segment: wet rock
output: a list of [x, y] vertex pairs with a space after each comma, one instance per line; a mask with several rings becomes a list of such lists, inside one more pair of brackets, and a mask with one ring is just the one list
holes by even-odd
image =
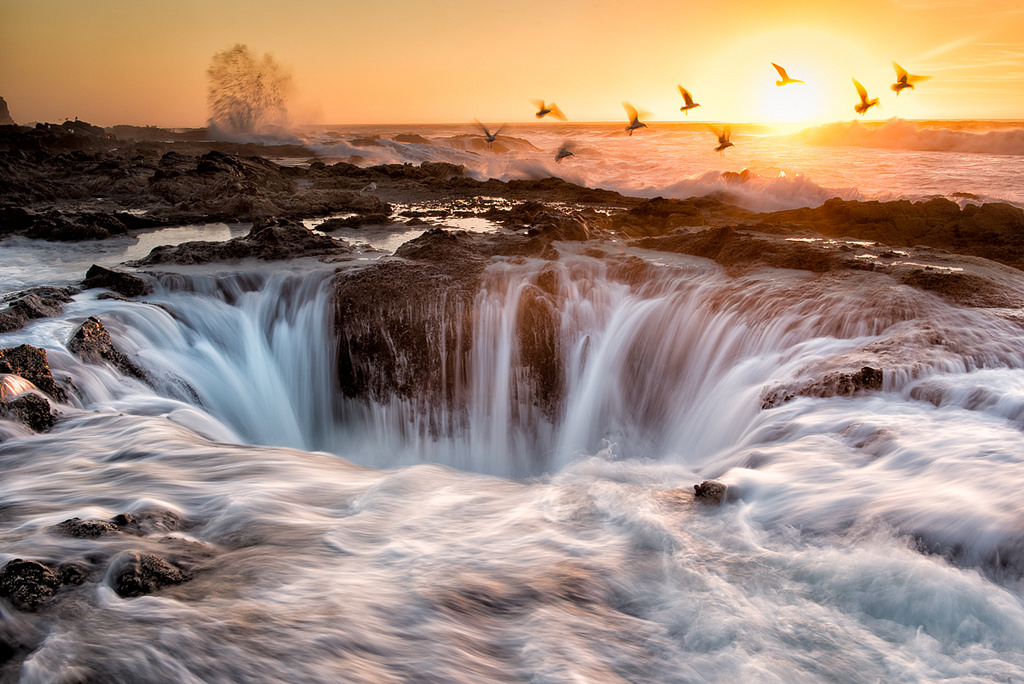
[[61, 522], [54, 526], [54, 530], [59, 534], [75, 538], [86, 539], [84, 538], [93, 539], [109, 534], [116, 534], [118, 531], [118, 526], [111, 522], [96, 520], [83, 520], [80, 518], [76, 517]]
[[153, 249], [149, 255], [138, 261], [138, 265], [171, 264], [200, 264], [227, 260], [256, 259], [271, 261], [303, 257], [337, 255], [353, 252], [352, 246], [328, 236], [318, 235], [300, 223], [289, 219], [256, 220], [247, 235], [222, 242], [197, 241], [184, 243], [176, 246], [161, 246]]
[[130, 376], [151, 384], [148, 376], [121, 352], [114, 347], [109, 334], [100, 319], [90, 316], [73, 334], [67, 345], [68, 350], [75, 354], [85, 362], [95, 364], [108, 363], [125, 375]]
[[549, 419], [556, 420], [564, 393], [565, 373], [562, 361], [563, 353], [561, 346], [561, 318], [554, 297], [538, 287], [525, 287], [521, 297], [518, 312], [516, 333], [518, 338], [521, 361], [531, 382], [535, 401]]
[[61, 403], [67, 402], [68, 398], [67, 391], [55, 383], [47, 359], [46, 350], [24, 344], [17, 347], [0, 349], [0, 373], [12, 373], [27, 379], [42, 391]]
[[139, 297], [147, 294], [152, 290], [146, 280], [136, 275], [103, 267], [95, 264], [90, 267], [82, 284], [83, 288], [105, 288], [130, 298]]
[[57, 415], [52, 409], [48, 401], [43, 397], [34, 393], [28, 393], [8, 401], [0, 400], [0, 418], [17, 420], [36, 432], [46, 432], [56, 423]]
[[791, 241], [754, 233], [733, 227], [724, 227], [696, 231], [682, 230], [663, 236], [638, 239], [633, 243], [644, 248], [693, 255], [710, 259], [734, 272], [766, 267], [802, 270], [820, 273], [838, 269], [871, 270], [873, 265], [844, 252], [812, 243]]
[[179, 584], [188, 580], [189, 576], [160, 556], [151, 553], [135, 552], [121, 555], [111, 564], [110, 573], [113, 588], [120, 597], [127, 598], [136, 597], [152, 593], [164, 587]]
[[719, 227], [724, 221], [731, 225], [751, 218], [754, 214], [727, 204], [718, 199], [710, 197], [701, 197], [684, 200], [668, 199], [659, 197], [643, 201], [625, 212], [613, 216], [609, 221], [610, 226], [628, 237], [638, 237], [663, 235], [682, 227]]
[[51, 568], [39, 562], [31, 560], [15, 559], [5, 564], [0, 571], [0, 596], [9, 598], [16, 608], [27, 611], [34, 611], [45, 601], [50, 598], [61, 584], [60, 579]]
[[696, 501], [708, 505], [720, 505], [723, 501], [727, 487], [722, 483], [715, 481], [703, 481], [702, 483], [693, 485], [695, 494]]
[[9, 300], [6, 310], [0, 311], [0, 332], [7, 332], [19, 329], [27, 322], [34, 319], [57, 316], [62, 312], [65, 304], [71, 301], [73, 291], [69, 288], [61, 288], [45, 286], [30, 289], [19, 293]]
[[821, 235], [869, 240], [891, 246], [904, 247], [924, 245], [957, 253], [978, 256], [1020, 268], [1024, 267], [1024, 210], [1002, 203], [970, 204], [960, 208], [955, 202], [942, 198], [921, 202], [898, 201], [888, 202], [871, 202], [847, 201], [835, 198], [814, 209], [798, 209], [761, 215], [756, 227], [760, 230], [791, 233], [801, 229], [810, 229]]
[[315, 228], [325, 233], [340, 229], [346, 228], [350, 229], [354, 228], [358, 228], [364, 225], [390, 225], [392, 221], [389, 215], [382, 213], [371, 213], [367, 214], [358, 214], [343, 218], [337, 218], [327, 219]]
[[62, 585], [78, 586], [84, 584], [92, 573], [89, 567], [83, 564], [72, 561], [67, 561], [58, 565], [55, 572]]
[[1024, 307], [1024, 297], [1017, 293], [989, 279], [969, 273], [953, 272], [943, 269], [915, 269], [899, 278], [903, 283], [919, 289], [935, 293], [947, 301], [962, 306], [982, 308], [1011, 308], [1015, 309]]
[[830, 372], [818, 379], [794, 386], [786, 386], [773, 389], [762, 395], [761, 402], [762, 409], [770, 409], [788, 402], [798, 396], [825, 398], [835, 396], [853, 396], [870, 391], [880, 391], [883, 386], [884, 375], [881, 369], [865, 366], [855, 372]]

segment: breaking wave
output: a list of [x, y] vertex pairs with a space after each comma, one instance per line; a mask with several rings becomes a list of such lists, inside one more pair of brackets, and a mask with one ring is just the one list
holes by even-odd
[[1024, 155], [1024, 129], [1019, 127], [990, 130], [982, 132], [952, 128], [938, 128], [923, 124], [918, 124], [899, 119], [892, 119], [876, 127], [863, 124], [857, 121], [833, 123], [805, 130], [792, 136], [805, 144], [832, 146], [852, 146], [893, 149], [980, 154]]

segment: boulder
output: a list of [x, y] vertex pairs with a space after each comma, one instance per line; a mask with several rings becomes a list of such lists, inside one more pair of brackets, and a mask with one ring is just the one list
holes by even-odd
[[121, 271], [106, 268], [94, 264], [87, 271], [82, 287], [87, 289], [94, 288], [103, 288], [108, 289], [130, 298], [146, 295], [151, 291], [149, 284], [139, 276]]
[[60, 578], [51, 568], [37, 561], [18, 559], [7, 562], [0, 571], [0, 596], [8, 598], [17, 609], [28, 611], [34, 611], [45, 601], [50, 598], [61, 584]]
[[0, 373], [12, 373], [20, 376], [28, 380], [41, 390], [59, 402], [65, 403], [68, 399], [67, 391], [55, 383], [47, 359], [46, 350], [23, 344], [17, 347], [0, 349]]
[[124, 374], [151, 384], [148, 376], [120, 351], [114, 347], [109, 334], [100, 319], [94, 317], [90, 317], [78, 327], [67, 344], [68, 350], [75, 354], [85, 362], [95, 364], [108, 363]]

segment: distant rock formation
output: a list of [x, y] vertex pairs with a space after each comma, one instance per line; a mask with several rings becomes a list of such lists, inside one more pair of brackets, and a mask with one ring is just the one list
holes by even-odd
[[16, 123], [11, 116], [9, 112], [7, 103], [3, 97], [0, 97], [0, 125], [16, 125]]

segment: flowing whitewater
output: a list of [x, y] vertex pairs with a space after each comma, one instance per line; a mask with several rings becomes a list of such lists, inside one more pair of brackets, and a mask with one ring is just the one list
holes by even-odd
[[[0, 349], [27, 344], [45, 349], [55, 379], [72, 389], [54, 429], [37, 435], [14, 421], [0, 421], [0, 526], [4, 557], [76, 563], [96, 575], [80, 585], [63, 587], [43, 611], [21, 611], [0, 600], [2, 677], [22, 682], [753, 681], [1013, 681], [1024, 679], [1024, 510], [1020, 500], [1024, 454], [1024, 330], [1018, 308], [964, 306], [870, 270], [825, 273], [772, 269], [732, 273], [706, 259], [607, 243], [557, 243], [557, 255], [491, 258], [470, 291], [409, 292], [399, 304], [369, 297], [361, 310], [338, 303], [392, 258], [394, 235], [385, 235], [377, 247], [329, 264], [307, 258], [275, 265], [239, 263], [146, 270], [151, 294], [130, 301], [92, 289], [77, 293], [61, 313], [0, 335]], [[157, 244], [232, 237], [245, 229], [219, 224], [76, 245], [73, 251], [18, 237], [0, 241], [2, 290], [79, 283], [90, 263], [113, 265], [141, 257]], [[141, 597], [118, 595], [116, 572], [139, 553], [157, 553], [189, 571], [191, 579]], [[82, 359], [68, 348], [75, 329], [92, 315], [103, 321], [115, 345], [145, 372], [145, 381]], [[931, 270], [962, 270], [1024, 297], [1024, 275], [993, 262], [922, 250], [900, 257]], [[69, 536], [56, 531], [67, 519], [110, 520], [127, 512], [147, 533]], [[359, 341], [385, 339], [388, 381], [361, 385]], [[883, 371], [879, 385], [844, 395], [828, 383], [867, 368]], [[692, 485], [709, 478], [728, 485], [725, 506], [694, 503]], [[966, 192], [1018, 201], [995, 190], [1003, 172], [994, 164], [985, 186], [960, 186]], [[630, 180], [660, 193], [663, 165]], [[871, 246], [849, 241], [842, 248], [872, 259]], [[374, 240], [374, 233], [351, 231], [353, 240]]]

